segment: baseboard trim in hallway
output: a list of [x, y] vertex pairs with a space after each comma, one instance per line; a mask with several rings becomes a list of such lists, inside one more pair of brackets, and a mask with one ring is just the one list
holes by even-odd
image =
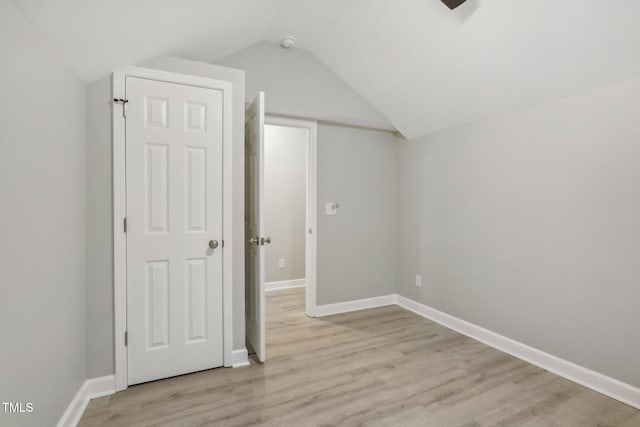
[[269, 282], [265, 283], [265, 291], [269, 291], [286, 289], [297, 288], [302, 288], [306, 286], [306, 278], [301, 278], [303, 279], [298, 279], [290, 280]]

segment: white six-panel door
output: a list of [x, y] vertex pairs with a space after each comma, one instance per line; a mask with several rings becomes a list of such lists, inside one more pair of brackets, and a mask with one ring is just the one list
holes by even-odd
[[127, 112], [126, 127], [127, 283], [128, 385], [215, 367], [223, 365], [222, 258], [222, 180], [223, 114], [223, 91], [214, 89], [197, 87], [131, 77], [126, 77]]
[[245, 297], [246, 315], [246, 333], [248, 342], [253, 348], [259, 360], [264, 363], [266, 357], [265, 334], [265, 296], [264, 235], [263, 201], [264, 149], [264, 92], [259, 92], [256, 98], [246, 111], [245, 120], [245, 178], [246, 182], [245, 197], [245, 236], [247, 240], [246, 245], [245, 275], [246, 279]]

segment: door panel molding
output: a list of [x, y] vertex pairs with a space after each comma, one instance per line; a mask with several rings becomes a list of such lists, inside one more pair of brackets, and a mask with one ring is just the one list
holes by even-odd
[[[125, 81], [127, 77], [132, 77], [220, 90], [223, 94], [223, 108], [225, 112], [222, 123], [223, 141], [222, 155], [223, 175], [222, 198], [223, 202], [222, 216], [224, 247], [222, 258], [223, 282], [223, 366], [233, 366], [233, 297], [232, 256], [233, 250], [232, 227], [232, 119], [231, 114], [232, 86], [229, 82], [177, 73], [137, 67], [126, 67], [112, 74], [113, 97], [117, 99], [125, 99]], [[127, 103], [114, 103], [112, 111], [113, 147], [113, 198], [114, 288], [114, 332], [115, 354], [115, 387], [117, 392], [127, 388], [127, 348], [125, 344], [127, 295], [127, 238], [124, 225], [126, 216], [125, 124], [124, 111]], [[202, 110], [194, 107], [188, 122], [191, 126], [190, 131], [197, 132], [205, 126], [211, 126], [204, 119]], [[161, 105], [158, 105], [158, 113], [150, 118], [162, 124], [163, 117]]]

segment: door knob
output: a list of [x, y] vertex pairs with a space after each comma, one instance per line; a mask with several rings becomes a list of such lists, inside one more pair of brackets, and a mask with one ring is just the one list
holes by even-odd
[[212, 249], [216, 249], [219, 245], [218, 241], [216, 240], [210, 240], [208, 246]]
[[257, 237], [253, 238], [252, 237], [249, 241], [250, 244], [254, 244], [259, 245], [260, 243], [260, 239]]
[[262, 245], [266, 244], [264, 243], [271, 244], [272, 240], [271, 241], [271, 237], [266, 237], [268, 238], [262, 238], [261, 241], [261, 245]]

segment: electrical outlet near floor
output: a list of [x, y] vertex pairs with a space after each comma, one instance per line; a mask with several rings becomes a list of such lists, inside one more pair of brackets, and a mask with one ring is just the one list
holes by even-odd
[[416, 287], [422, 288], [422, 276], [420, 275], [416, 275], [415, 278], [415, 283]]
[[278, 264], [280, 269], [284, 269], [286, 266], [285, 258], [279, 258]]

